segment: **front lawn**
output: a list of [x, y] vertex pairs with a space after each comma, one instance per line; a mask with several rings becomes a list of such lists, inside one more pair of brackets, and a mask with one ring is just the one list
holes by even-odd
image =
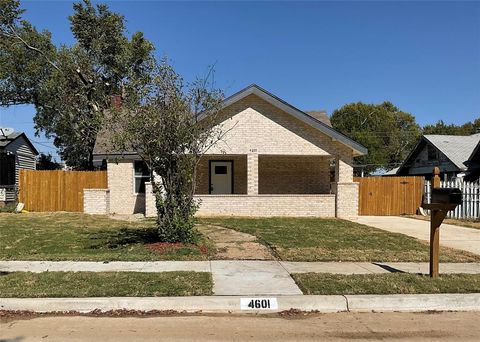
[[129, 222], [111, 219], [103, 216], [93, 216], [77, 213], [44, 213], [10, 214], [0, 213], [0, 260], [60, 260], [105, 261], [138, 261], [161, 260], [208, 260], [209, 254], [213, 253], [211, 244], [207, 240], [203, 239], [196, 245], [160, 244], [156, 243], [156, 233], [153, 220], [143, 220], [139, 222]]
[[372, 274], [346, 275], [323, 273], [292, 274], [292, 276], [304, 294], [309, 295], [348, 295], [363, 294], [419, 294], [442, 293], [467, 293], [480, 292], [480, 274], [446, 274], [442, 275], [438, 278], [433, 279], [426, 275], [402, 273]]
[[183, 296], [212, 295], [212, 279], [210, 273], [182, 272], [147, 273], [131, 272], [104, 272], [100, 273], [90, 272], [45, 272], [41, 273], [19, 272], [0, 273], [0, 297], [7, 298], [13, 297], [24, 298], [57, 297], [104, 297]]
[[[206, 218], [199, 221], [205, 224], [218, 225], [254, 235], [263, 243], [271, 247], [280, 259], [292, 261], [353, 261], [406, 262], [425, 262], [429, 260], [429, 249], [428, 244], [411, 237], [401, 234], [388, 232], [375, 228], [340, 219], [294, 218]], [[467, 262], [480, 261], [480, 256], [467, 252], [442, 247], [440, 253], [440, 262]]]

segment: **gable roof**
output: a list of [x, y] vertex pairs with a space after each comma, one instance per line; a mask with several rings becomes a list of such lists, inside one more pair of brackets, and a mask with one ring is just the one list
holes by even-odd
[[447, 157], [448, 160], [461, 170], [467, 170], [469, 161], [474, 155], [476, 147], [480, 144], [480, 134], [474, 134], [469, 136], [438, 135], [423, 135], [420, 140], [404, 161], [397, 171], [397, 174], [409, 164], [410, 159], [416, 155], [423, 143], [433, 146]]
[[469, 167], [464, 163], [467, 162], [480, 141], [480, 134], [475, 134], [468, 136], [461, 136], [439, 135], [425, 135], [424, 137], [450, 160], [454, 164], [460, 169], [466, 170]]
[[26, 141], [30, 148], [34, 153], [35, 155], [39, 154], [37, 150], [28, 138], [24, 132], [15, 132], [7, 136], [0, 135], [0, 150], [6, 148], [9, 144], [18, 139], [21, 137], [23, 137], [25, 141]]
[[[283, 100], [257, 85], [253, 84], [226, 98], [223, 102], [222, 109], [248, 96], [253, 94], [261, 98], [272, 105], [291, 115], [325, 134], [334, 140], [339, 142], [350, 148], [354, 151], [354, 155], [358, 156], [367, 154], [369, 150], [357, 142], [336, 130], [322, 120], [307, 113], [295, 107]], [[203, 119], [205, 116], [200, 115], [199, 120]]]
[[[367, 154], [368, 150], [360, 144], [331, 127], [330, 121], [326, 112], [320, 111], [304, 112], [293, 106], [281, 99], [255, 84], [249, 86], [226, 98], [222, 103], [221, 108], [225, 108], [238, 101], [252, 94], [256, 95], [272, 105], [293, 116], [307, 124], [315, 128], [328, 136], [333, 140], [341, 143], [352, 149], [356, 156]], [[131, 151], [115, 152], [111, 150], [110, 137], [110, 132], [103, 130], [97, 135], [97, 141], [94, 148], [94, 153], [97, 157], [96, 160], [99, 160], [99, 157], [110, 155], [126, 155], [133, 156], [137, 154]], [[204, 113], [199, 115], [198, 119], [201, 120], [208, 116]]]

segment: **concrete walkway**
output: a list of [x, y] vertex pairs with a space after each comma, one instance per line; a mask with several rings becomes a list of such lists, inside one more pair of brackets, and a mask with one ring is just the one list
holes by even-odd
[[[391, 232], [401, 233], [422, 240], [429, 241], [430, 227], [430, 222], [426, 221], [403, 217], [387, 216], [359, 216], [355, 222], [371, 226]], [[480, 229], [469, 228], [446, 224], [442, 224], [440, 231], [440, 244], [449, 247], [459, 249], [480, 255]]]
[[[61, 271], [66, 272], [158, 272], [181, 271], [212, 272], [214, 284], [213, 293], [218, 296], [239, 295], [301, 295], [302, 293], [290, 275], [294, 273], [308, 273], [306, 272], [345, 274], [364, 274], [397, 272], [428, 273], [428, 263], [379, 263], [357, 262], [303, 262], [219, 260], [211, 261], [168, 261], [146, 262], [97, 262], [53, 261], [0, 261], [0, 272], [32, 272], [36, 273]], [[440, 273], [463, 273], [480, 274], [480, 263], [441, 263], [440, 268]]]

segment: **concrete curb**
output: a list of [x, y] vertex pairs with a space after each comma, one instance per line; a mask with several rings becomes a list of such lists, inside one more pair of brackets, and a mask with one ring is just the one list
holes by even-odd
[[[198, 312], [209, 313], [252, 312], [259, 312], [259, 310], [240, 310], [240, 298], [261, 298], [257, 296], [199, 296], [195, 297], [114, 297], [108, 298], [102, 297], [94, 298], [0, 298], [0, 310], [45, 312], [77, 311], [82, 313], [86, 313], [96, 310], [106, 311], [123, 309], [145, 311], [157, 310], [162, 311], [171, 310], [192, 313]], [[345, 296], [307, 296], [300, 295], [296, 296], [277, 296], [278, 310], [261, 310], [266, 313], [285, 311], [293, 308], [308, 311], [334, 312], [347, 311]], [[271, 298], [275, 296], [265, 296]]]
[[369, 312], [373, 311], [384, 312], [392, 311], [407, 312], [436, 311], [480, 311], [480, 294], [433, 294], [411, 295], [383, 295], [309, 296], [277, 296], [278, 309], [272, 310], [240, 310], [240, 296], [163, 297], [149, 297], [75, 298], [0, 298], [0, 309], [15, 311], [32, 311], [41, 313], [75, 311], [82, 313], [88, 313], [95, 310], [106, 311], [123, 309], [128, 310], [148, 311], [155, 310], [162, 311], [171, 310], [190, 313], [200, 312], [205, 313], [248, 313], [254, 312], [269, 313], [295, 309], [303, 311], [317, 311], [322, 313], [341, 312]]

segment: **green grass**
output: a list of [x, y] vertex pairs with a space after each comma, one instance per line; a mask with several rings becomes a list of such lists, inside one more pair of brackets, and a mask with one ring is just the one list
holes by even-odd
[[[282, 260], [299, 261], [375, 261], [392, 262], [397, 261], [424, 262], [429, 260], [429, 248], [427, 244], [416, 239], [402, 234], [393, 233], [349, 221], [337, 219], [295, 218], [206, 218], [199, 222], [206, 224], [219, 225], [257, 236], [260, 241], [273, 248]], [[480, 261], [480, 256], [467, 252], [445, 248], [441, 248], [440, 255], [440, 262], [465, 262]]]
[[[107, 217], [93, 216], [77, 213], [47, 213], [10, 214], [0, 213], [0, 260], [59, 260], [110, 261], [121, 260], [126, 261], [171, 260], [208, 260], [208, 254], [213, 253], [211, 244], [203, 238], [197, 245], [167, 246], [163, 251], [153, 251], [149, 248], [150, 244], [156, 242], [156, 232], [153, 220], [144, 220], [140, 222], [129, 222], [111, 219]], [[199, 248], [205, 244], [208, 248], [207, 253]]]
[[467, 293], [480, 292], [480, 274], [449, 274], [441, 275], [439, 278], [433, 279], [426, 275], [402, 273], [375, 274], [343, 275], [322, 273], [307, 273], [303, 274], [294, 274], [293, 277], [304, 294], [309, 295], [382, 294], [418, 294], [441, 293]]
[[141, 296], [195, 296], [212, 294], [212, 281], [210, 273], [182, 272], [146, 273], [128, 272], [105, 272], [101, 273], [87, 272], [45, 272], [41, 273], [19, 272], [0, 273], [0, 297], [38, 298], [43, 297], [117, 297], [130, 296], [134, 297]]

